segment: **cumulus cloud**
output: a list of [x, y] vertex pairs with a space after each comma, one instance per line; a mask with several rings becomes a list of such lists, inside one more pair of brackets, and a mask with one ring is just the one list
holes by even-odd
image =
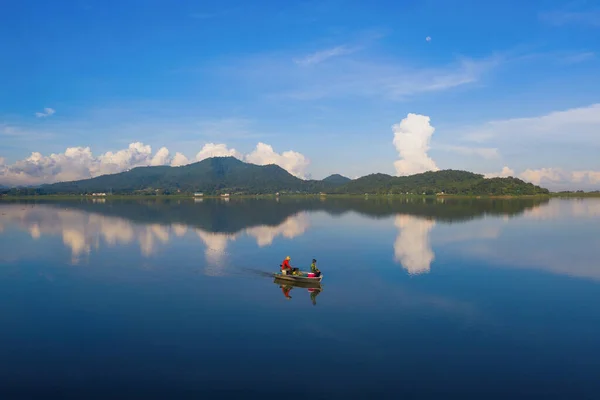
[[573, 171], [569, 172], [559, 168], [542, 168], [538, 169], [528, 169], [519, 175], [524, 180], [531, 182], [537, 185], [552, 184], [556, 186], [571, 184], [577, 184], [596, 185], [600, 184], [600, 171], [586, 170]]
[[307, 174], [306, 170], [310, 163], [310, 162], [303, 154], [289, 150], [280, 154], [275, 152], [272, 146], [259, 142], [254, 151], [247, 155], [244, 159], [248, 162], [259, 165], [263, 165], [274, 164], [278, 165], [293, 175], [300, 178], [305, 178]]
[[483, 175], [485, 178], [506, 177], [512, 177], [516, 176], [515, 171], [512, 169], [506, 166], [504, 166], [500, 172], [487, 173]]
[[48, 117], [54, 114], [55, 114], [55, 110], [51, 108], [44, 108], [44, 112], [37, 112], [36, 111], [35, 116], [39, 118], [43, 118]]
[[225, 144], [221, 144], [207, 143], [202, 148], [195, 156], [196, 161], [201, 161], [207, 158], [216, 157], [227, 157], [231, 156], [240, 159], [243, 157], [239, 152], [234, 149], [229, 149]]
[[173, 158], [172, 162], [171, 163], [172, 166], [180, 166], [189, 164], [190, 162], [186, 156], [179, 152], [177, 152]]
[[410, 113], [398, 124], [393, 125], [394, 137], [393, 142], [399, 154], [401, 159], [394, 163], [395, 168], [398, 175], [408, 175], [430, 171], [435, 171], [439, 170], [435, 163], [427, 154], [431, 137], [435, 131], [434, 127], [430, 125], [430, 117], [423, 115]]
[[600, 184], [600, 171], [591, 171], [587, 170], [589, 171], [576, 171], [572, 172], [572, 178], [574, 182], [586, 182], [586, 181], [593, 184]]
[[138, 142], [133, 142], [125, 149], [114, 152], [110, 151], [97, 156], [93, 155], [90, 147], [71, 147], [66, 149], [64, 153], [52, 154], [45, 156], [38, 152], [32, 152], [30, 156], [7, 166], [3, 158], [0, 158], [0, 184], [13, 186], [60, 182], [91, 178], [101, 175], [122, 172], [135, 167], [164, 165], [181, 166], [211, 157], [224, 156], [232, 156], [258, 165], [277, 164], [292, 174], [301, 178], [305, 177], [309, 161], [304, 155], [293, 151], [287, 151], [280, 154], [274, 152], [272, 147], [263, 143], [259, 143], [253, 152], [245, 156], [234, 149], [230, 149], [224, 144], [208, 143], [196, 154], [195, 158], [191, 160], [183, 154], [178, 152], [172, 157], [167, 147], [162, 147], [154, 155], [151, 146]]
[[170, 159], [169, 155], [169, 151], [166, 147], [162, 147], [156, 154], [152, 159], [150, 165], [155, 166], [168, 164]]
[[551, 168], [543, 168], [539, 169], [528, 169], [519, 175], [524, 179], [539, 186], [543, 181], [548, 182], [558, 182], [569, 179], [568, 177], [562, 170]]

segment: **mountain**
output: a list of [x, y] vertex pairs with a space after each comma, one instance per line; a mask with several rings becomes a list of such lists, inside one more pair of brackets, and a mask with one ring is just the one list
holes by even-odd
[[304, 181], [290, 174], [279, 166], [273, 165], [260, 166], [243, 162], [233, 157], [215, 157], [191, 164], [178, 167], [161, 166], [149, 167], [139, 167], [117, 174], [100, 176], [95, 178], [79, 181], [46, 185], [40, 187], [44, 192], [61, 193], [99, 192], [127, 193], [144, 191], [153, 192], [157, 190], [169, 193], [180, 191], [185, 192], [203, 192], [209, 194], [228, 192], [272, 193], [281, 190], [295, 191], [303, 189]]
[[356, 194], [369, 193], [367, 194], [424, 194], [431, 195], [441, 193], [463, 195], [528, 195], [549, 194], [548, 190], [513, 177], [485, 179], [483, 175], [465, 171], [455, 170], [443, 170], [439, 171], [433, 171], [407, 176], [395, 177], [384, 174], [372, 174], [353, 180], [333, 191], [337, 193]]
[[72, 194], [102, 192], [118, 194], [144, 193], [153, 194], [157, 192], [167, 194], [179, 192], [202, 192], [207, 194], [230, 193], [243, 193], [250, 194], [273, 193], [280, 191], [295, 192], [316, 192], [332, 190], [339, 186], [339, 178], [326, 181], [302, 180], [292, 175], [282, 168], [276, 165], [269, 165], [261, 166], [243, 162], [233, 157], [214, 157], [195, 163], [179, 167], [161, 166], [138, 167], [121, 173], [100, 176], [83, 180], [42, 185], [34, 191], [40, 194]]
[[333, 185], [334, 186], [341, 186], [351, 181], [351, 179], [346, 177], [339, 174], [333, 174], [323, 179], [322, 182]]
[[37, 188], [3, 190], [11, 194], [75, 194], [101, 192], [120, 194], [162, 194], [202, 192], [208, 195], [225, 193], [264, 194], [279, 192], [307, 193], [370, 194], [436, 194], [442, 192], [449, 194], [478, 195], [522, 195], [549, 194], [548, 190], [516, 178], [501, 178], [485, 179], [482, 175], [464, 171], [453, 170], [431, 171], [410, 176], [396, 177], [384, 174], [373, 174], [353, 180], [338, 174], [332, 175], [322, 180], [305, 180], [295, 177], [277, 165], [267, 165], [261, 166], [243, 162], [233, 157], [214, 157], [195, 163], [179, 167], [161, 166], [137, 167], [125, 172], [76, 181], [42, 185]]

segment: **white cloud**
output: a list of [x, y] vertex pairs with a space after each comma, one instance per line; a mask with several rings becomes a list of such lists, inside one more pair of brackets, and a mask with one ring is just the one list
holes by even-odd
[[293, 61], [297, 64], [305, 66], [320, 63], [330, 58], [343, 55], [350, 54], [356, 51], [357, 49], [344, 46], [338, 46], [336, 47], [316, 52], [300, 59], [296, 59]]
[[427, 116], [410, 113], [398, 124], [393, 125], [394, 137], [393, 142], [401, 158], [394, 163], [398, 175], [409, 175], [432, 170], [433, 171], [439, 170], [435, 163], [427, 154], [431, 137], [435, 131], [434, 127], [430, 125], [430, 118]]
[[180, 166], [211, 157], [222, 156], [232, 156], [258, 165], [277, 164], [292, 174], [302, 178], [306, 177], [306, 169], [310, 162], [304, 155], [293, 151], [287, 151], [280, 154], [274, 152], [272, 147], [263, 143], [259, 143], [253, 152], [245, 156], [234, 149], [230, 149], [224, 144], [208, 143], [199, 151], [193, 161], [189, 159], [183, 154], [178, 152], [172, 158], [168, 149], [162, 146], [154, 155], [150, 146], [140, 142], [130, 143], [129, 147], [115, 152], [110, 151], [95, 157], [89, 147], [71, 147], [66, 149], [64, 153], [52, 154], [45, 156], [38, 152], [34, 152], [27, 158], [10, 165], [5, 164], [4, 158], [0, 159], [0, 184], [9, 185], [33, 185], [91, 178], [101, 175], [121, 172], [136, 167], [165, 165]]
[[587, 181], [590, 183], [595, 184], [599, 184], [600, 182], [600, 171], [591, 171], [587, 170], [589, 171], [578, 171], [572, 172], [572, 178], [574, 182], [583, 182]]
[[484, 174], [485, 179], [486, 178], [503, 177], [515, 177], [516, 175], [514, 170], [506, 166], [504, 166], [500, 172], [492, 173], [488, 173]]
[[263, 165], [274, 164], [278, 165], [293, 175], [300, 178], [305, 178], [307, 173], [306, 169], [309, 166], [310, 162], [303, 154], [293, 151], [286, 151], [280, 154], [275, 152], [271, 146], [261, 142], [257, 144], [257, 145], [254, 151], [247, 155], [244, 159], [248, 162], [259, 165]]
[[542, 168], [538, 169], [528, 169], [519, 175], [522, 179], [538, 185], [550, 184], [557, 188], [566, 185], [573, 186], [573, 184], [596, 185], [600, 185], [600, 171], [586, 170], [571, 171], [571, 172], [558, 168]]
[[190, 162], [186, 156], [179, 152], [177, 152], [173, 158], [172, 162], [171, 163], [172, 166], [181, 166], [189, 164]]
[[51, 108], [44, 108], [44, 112], [36, 112], [35, 115], [36, 117], [41, 118], [48, 117], [54, 114], [55, 114], [55, 110]]
[[430, 36], [428, 36], [424, 39], [428, 42], [430, 42], [432, 40]]
[[535, 184], [539, 185], [543, 182], [551, 182], [556, 183], [568, 179], [568, 176], [561, 170], [550, 168], [543, 168], [535, 170], [528, 169], [519, 175], [525, 180]]
[[468, 140], [480, 142], [492, 140], [514, 144], [517, 137], [522, 142], [527, 139], [542, 140], [546, 142], [555, 141], [573, 143], [595, 144], [600, 145], [600, 107], [600, 103], [584, 107], [552, 112], [542, 116], [501, 120], [491, 121], [481, 126], [469, 129], [464, 138]]
[[155, 166], [168, 164], [170, 159], [169, 155], [169, 151], [166, 147], [162, 147], [156, 154], [152, 159], [150, 165]]
[[207, 158], [216, 157], [227, 157], [231, 156], [240, 159], [243, 157], [239, 152], [234, 149], [229, 149], [225, 144], [221, 144], [207, 143], [202, 148], [196, 155], [195, 160], [197, 161], [201, 161]]

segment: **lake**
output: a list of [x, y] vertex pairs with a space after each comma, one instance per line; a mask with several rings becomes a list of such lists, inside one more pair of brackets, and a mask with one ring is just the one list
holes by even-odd
[[[296, 199], [283, 197], [279, 200], [93, 200], [0, 202], [0, 398], [226, 398], [250, 398], [521, 399], [595, 399], [600, 398], [600, 199], [534, 200], [335, 198]], [[279, 285], [270, 275], [289, 254], [292, 265], [307, 271], [314, 257], [324, 276], [320, 290]]]

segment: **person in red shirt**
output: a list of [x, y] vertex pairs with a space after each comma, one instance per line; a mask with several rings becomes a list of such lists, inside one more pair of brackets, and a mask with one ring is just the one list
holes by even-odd
[[281, 265], [281, 269], [282, 273], [287, 274], [289, 273], [294, 274], [298, 271], [298, 268], [293, 268], [290, 264], [290, 260], [291, 260], [290, 256], [287, 256]]

